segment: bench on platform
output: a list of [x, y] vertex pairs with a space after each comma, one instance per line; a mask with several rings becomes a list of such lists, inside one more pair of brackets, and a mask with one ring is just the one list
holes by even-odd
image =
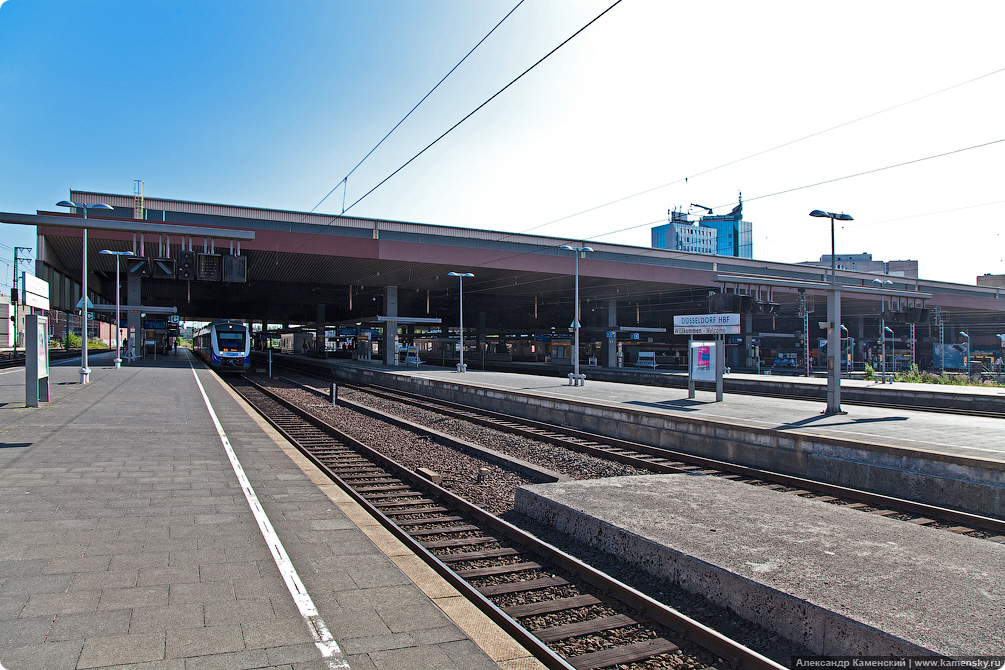
[[404, 361], [406, 365], [413, 364], [417, 367], [424, 363], [417, 354], [409, 354], [405, 357]]
[[655, 352], [639, 352], [638, 357], [634, 364], [637, 367], [649, 367], [656, 369], [658, 365], [655, 360]]

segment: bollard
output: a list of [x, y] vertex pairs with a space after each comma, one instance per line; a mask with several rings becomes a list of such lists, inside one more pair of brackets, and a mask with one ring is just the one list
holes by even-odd
[[480, 467], [477, 474], [477, 478], [476, 483], [483, 485], [487, 483], [487, 476], [489, 472], [489, 469], [485, 467]]
[[337, 384], [332, 382], [330, 395], [331, 399], [331, 404], [332, 408], [336, 408], [337, 394]]

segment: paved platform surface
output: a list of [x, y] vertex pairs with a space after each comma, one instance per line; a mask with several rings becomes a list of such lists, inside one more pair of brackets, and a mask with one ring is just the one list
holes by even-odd
[[[993, 418], [842, 404], [848, 414], [827, 416], [821, 413], [825, 406], [823, 402], [785, 399], [726, 393], [722, 402], [715, 402], [715, 392], [697, 391], [694, 399], [687, 398], [687, 389], [680, 389], [588, 380], [584, 386], [569, 386], [566, 379], [547, 376], [469, 370], [465, 373], [433, 367], [411, 368], [370, 365], [394, 373], [555, 398], [572, 399], [659, 413], [720, 421], [757, 428], [797, 432], [841, 438], [867, 444], [881, 444], [1005, 462], [1005, 420]], [[939, 392], [952, 393], [1005, 394], [1005, 388], [978, 388], [955, 391], [940, 388]], [[885, 386], [861, 381], [844, 381], [843, 384]], [[808, 383], [820, 383], [816, 380], [804, 380]]]
[[711, 476], [680, 474], [614, 478], [528, 486], [517, 494], [517, 509], [582, 541], [602, 548], [648, 571], [701, 593], [821, 653], [833, 655], [908, 655], [922, 651], [952, 656], [999, 654], [1005, 645], [1005, 545], [924, 527]]
[[0, 371], [0, 664], [7, 670], [118, 668], [170, 670], [264, 668], [303, 669], [346, 667], [355, 670], [533, 668], [542, 667], [325, 479], [196, 360], [198, 375], [234, 451], [301, 580], [338, 648], [325, 660], [265, 541], [197, 386], [187, 351], [113, 370], [109, 356], [91, 356], [91, 384], [79, 385], [79, 361], [51, 366], [50, 402], [37, 409], [24, 407], [23, 369]]

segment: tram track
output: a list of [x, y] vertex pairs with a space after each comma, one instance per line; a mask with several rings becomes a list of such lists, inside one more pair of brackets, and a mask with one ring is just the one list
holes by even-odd
[[[546, 543], [433, 481], [436, 472], [423, 475], [338, 429], [322, 415], [332, 409], [321, 406], [316, 390], [307, 401], [295, 402], [246, 378], [230, 380], [237, 391], [289, 440], [387, 528], [538, 657], [549, 668], [591, 669], [613, 667], [652, 670], [659, 668], [780, 668], [778, 664]], [[460, 488], [479, 487], [479, 472], [468, 471], [472, 480]], [[526, 470], [519, 476], [525, 480], [536, 476]], [[341, 401], [336, 415], [348, 411]]]

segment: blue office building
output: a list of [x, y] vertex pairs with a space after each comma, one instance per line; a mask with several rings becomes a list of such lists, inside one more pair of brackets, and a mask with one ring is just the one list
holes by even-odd
[[742, 198], [729, 214], [715, 215], [709, 210], [709, 214], [701, 217], [693, 223], [685, 213], [677, 210], [669, 212], [670, 223], [652, 228], [652, 244], [654, 248], [670, 249], [692, 253], [710, 254], [752, 259], [752, 224], [742, 220]]

